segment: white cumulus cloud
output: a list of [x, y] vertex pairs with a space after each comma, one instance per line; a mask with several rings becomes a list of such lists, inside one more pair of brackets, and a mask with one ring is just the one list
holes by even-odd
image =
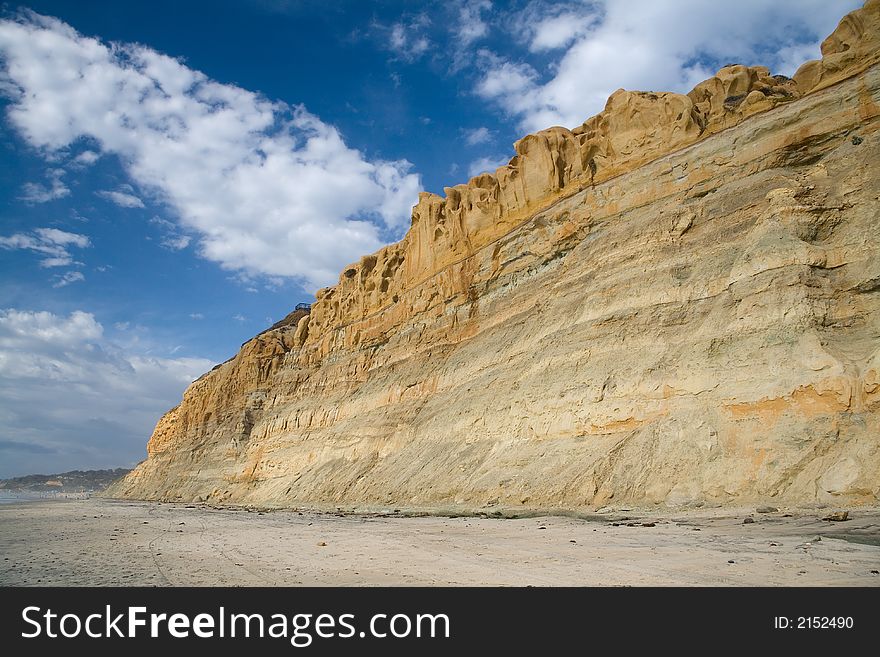
[[79, 154], [73, 159], [73, 164], [83, 166], [88, 166], [95, 163], [100, 157], [98, 153], [90, 150], [86, 150]]
[[76, 264], [70, 251], [70, 247], [86, 248], [92, 244], [87, 236], [52, 228], [38, 228], [29, 233], [16, 233], [8, 237], [0, 236], [0, 248], [8, 250], [27, 250], [42, 255], [40, 266], [48, 268], [66, 266]]
[[178, 251], [187, 248], [191, 241], [191, 237], [187, 235], [177, 235], [175, 236], [167, 236], [161, 240], [161, 244], [166, 248], [173, 251]]
[[819, 57], [819, 42], [835, 28], [841, 16], [863, 4], [858, 0], [775, 0], [742, 0], [722, 11], [717, 4], [703, 0], [599, 0], [595, 2], [532, 2], [510, 21], [531, 52], [561, 53], [538, 64], [484, 50], [476, 60], [482, 72], [475, 86], [477, 94], [496, 103], [529, 133], [554, 125], [573, 127], [602, 109], [609, 95], [616, 89], [686, 92], [725, 63], [740, 63], [769, 66], [774, 72], [789, 75], [806, 59]]
[[158, 227], [161, 233], [160, 242], [161, 246], [172, 251], [179, 251], [188, 247], [192, 240], [191, 236], [182, 234], [179, 229], [174, 223], [157, 216], [154, 216], [149, 223]]
[[100, 190], [95, 194], [123, 208], [145, 208], [144, 203], [140, 198], [133, 194], [123, 191]]
[[531, 51], [538, 52], [565, 47], [578, 37], [584, 34], [594, 21], [594, 16], [566, 12], [545, 17], [534, 24], [531, 29], [531, 38], [529, 46]]
[[489, 129], [485, 127], [478, 128], [464, 131], [465, 143], [469, 146], [477, 145], [489, 142], [491, 139], [492, 135]]
[[48, 170], [47, 175], [50, 184], [46, 185], [39, 183], [28, 182], [23, 185], [21, 200], [29, 203], [40, 204], [68, 196], [70, 191], [61, 178], [65, 173], [63, 169], [54, 168]]
[[508, 164], [510, 160], [510, 156], [495, 156], [493, 157], [482, 157], [471, 162], [468, 168], [468, 175], [472, 177], [482, 173], [494, 173], [496, 169], [504, 165]]
[[492, 10], [492, 3], [488, 0], [460, 0], [458, 10], [458, 20], [455, 24], [458, 38], [462, 45], [467, 46], [477, 40], [486, 36], [489, 31], [489, 26], [483, 17], [483, 13]]
[[393, 24], [389, 27], [378, 25], [380, 38], [384, 37], [386, 41], [386, 47], [402, 60], [410, 62], [417, 60], [429, 50], [431, 42], [427, 35], [430, 24], [430, 20], [426, 14], [420, 14], [411, 18]]
[[79, 271], [68, 271], [63, 274], [56, 276], [53, 285], [54, 288], [64, 287], [72, 283], [84, 281], [85, 277], [83, 273]]
[[225, 267], [252, 275], [295, 277], [310, 289], [335, 281], [340, 268], [404, 231], [421, 182], [407, 161], [371, 161], [345, 143], [339, 131], [302, 107], [274, 102], [245, 89], [216, 82], [171, 57], [137, 44], [107, 44], [80, 34], [59, 20], [27, 12], [14, 19], [0, 21], [0, 57], [3, 61], [1, 87], [10, 99], [6, 119], [31, 145], [50, 155], [85, 137], [103, 153], [116, 154], [135, 183], [174, 211], [182, 228], [198, 237], [198, 254]]

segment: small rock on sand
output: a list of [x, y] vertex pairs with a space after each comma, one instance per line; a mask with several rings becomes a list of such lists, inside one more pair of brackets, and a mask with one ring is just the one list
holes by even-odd
[[778, 508], [771, 506], [759, 506], [756, 510], [757, 513], [773, 513], [778, 512]]
[[849, 518], [849, 512], [845, 510], [843, 511], [839, 511], [833, 512], [826, 516], [822, 518], [825, 521], [847, 521]]

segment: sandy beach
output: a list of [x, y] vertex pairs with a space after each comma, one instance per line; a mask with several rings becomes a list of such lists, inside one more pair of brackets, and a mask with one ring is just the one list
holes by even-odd
[[0, 585], [11, 586], [164, 586], [429, 585], [553, 586], [582, 585], [786, 586], [813, 585], [880, 586], [880, 510], [854, 510], [846, 522], [821, 521], [827, 510], [782, 510], [772, 513], [701, 510], [678, 513], [613, 512], [592, 519], [555, 516], [515, 518], [379, 515], [207, 508], [203, 506], [98, 500], [28, 502], [0, 505]]

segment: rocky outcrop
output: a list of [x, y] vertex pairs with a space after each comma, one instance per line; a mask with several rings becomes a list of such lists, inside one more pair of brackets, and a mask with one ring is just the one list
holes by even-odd
[[555, 127], [518, 140], [510, 164], [437, 194], [421, 194], [405, 238], [345, 268], [336, 286], [318, 291], [310, 313], [281, 323], [245, 344], [239, 354], [189, 386], [180, 405], [162, 417], [148, 445], [148, 459], [110, 491], [114, 496], [282, 505], [595, 507], [609, 504], [737, 504], [755, 501], [876, 503], [880, 489], [880, 229], [877, 219], [880, 149], [880, 0], [846, 17], [823, 45], [823, 60], [805, 64], [791, 80], [760, 67], [728, 66], [687, 94], [617, 91], [603, 111], [574, 130]]

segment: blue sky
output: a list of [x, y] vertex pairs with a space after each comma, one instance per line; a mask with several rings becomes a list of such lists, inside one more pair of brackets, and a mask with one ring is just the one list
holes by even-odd
[[744, 0], [722, 15], [703, 0], [604, 2], [324, 2], [273, 0], [91, 2], [8, 3], [0, 16], [0, 468], [0, 477], [75, 468], [129, 466], [143, 458], [145, 442], [160, 413], [176, 404], [189, 381], [235, 353], [239, 345], [335, 279], [344, 265], [404, 234], [419, 190], [437, 191], [507, 162], [517, 137], [555, 123], [573, 127], [601, 109], [615, 88], [686, 91], [727, 62], [763, 64], [790, 76], [801, 62], [818, 56], [818, 44], [857, 3], [846, 0]]

